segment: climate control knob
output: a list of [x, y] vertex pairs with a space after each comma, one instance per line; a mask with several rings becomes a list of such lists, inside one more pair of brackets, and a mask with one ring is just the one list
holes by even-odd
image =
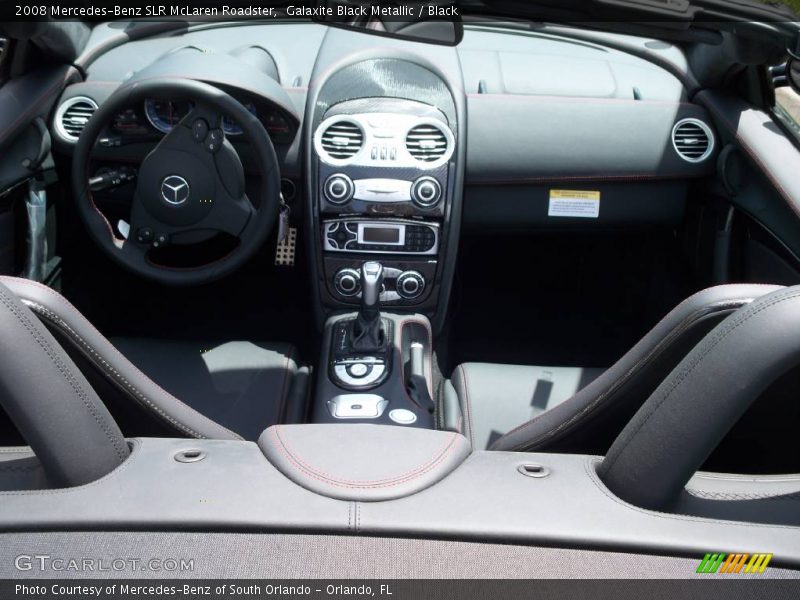
[[357, 295], [361, 289], [360, 274], [356, 269], [345, 268], [338, 271], [334, 279], [334, 287], [339, 294], [346, 297], [351, 297]]
[[405, 271], [397, 278], [396, 289], [398, 295], [405, 299], [414, 299], [420, 296], [424, 291], [426, 283], [424, 278], [419, 272], [413, 271]]
[[411, 198], [415, 204], [423, 208], [431, 208], [437, 205], [441, 198], [442, 194], [442, 189], [437, 179], [429, 176], [423, 176], [414, 181], [411, 188]]
[[332, 175], [326, 180], [323, 188], [325, 197], [331, 203], [340, 205], [345, 204], [352, 199], [354, 192], [354, 185], [352, 180], [346, 175], [340, 173]]

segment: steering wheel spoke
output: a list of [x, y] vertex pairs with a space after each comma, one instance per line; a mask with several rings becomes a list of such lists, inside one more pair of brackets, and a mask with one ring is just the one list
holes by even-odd
[[194, 124], [198, 119], [202, 120], [208, 125], [209, 129], [222, 128], [223, 122], [223, 113], [218, 109], [203, 101], [198, 101], [181, 121], [180, 124], [191, 130]]
[[226, 233], [236, 237], [240, 236], [256, 211], [246, 194], [242, 194], [240, 198], [235, 198], [224, 191], [219, 191], [212, 210], [204, 221], [200, 223], [200, 227]]
[[149, 265], [147, 258], [147, 253], [151, 245], [138, 243], [131, 239], [127, 239], [119, 246], [118, 251], [121, 259], [127, 264], [140, 268], [147, 268]]

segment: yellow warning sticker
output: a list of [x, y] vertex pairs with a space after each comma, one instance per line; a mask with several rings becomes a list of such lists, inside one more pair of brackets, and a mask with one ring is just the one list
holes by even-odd
[[599, 218], [601, 192], [597, 191], [575, 190], [550, 190], [548, 216], [553, 217]]

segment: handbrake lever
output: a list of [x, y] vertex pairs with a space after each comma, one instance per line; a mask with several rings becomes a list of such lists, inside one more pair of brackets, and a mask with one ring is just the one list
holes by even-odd
[[407, 381], [407, 387], [409, 395], [416, 404], [425, 409], [432, 414], [435, 409], [435, 404], [429, 392], [426, 378], [424, 372], [424, 346], [418, 342], [412, 342], [410, 346], [410, 372]]

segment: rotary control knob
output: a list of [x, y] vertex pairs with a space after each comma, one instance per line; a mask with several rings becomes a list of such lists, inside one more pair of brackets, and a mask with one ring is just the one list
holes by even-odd
[[397, 278], [396, 287], [397, 292], [403, 299], [413, 299], [419, 297], [424, 291], [426, 283], [424, 278], [419, 272], [413, 271], [405, 271]]
[[345, 268], [338, 271], [334, 279], [334, 287], [339, 294], [346, 297], [351, 297], [357, 295], [361, 289], [360, 274], [356, 269]]
[[437, 205], [441, 198], [442, 194], [442, 189], [437, 179], [429, 176], [423, 176], [414, 181], [411, 190], [411, 196], [414, 203], [423, 208], [431, 208]]
[[354, 192], [354, 185], [352, 180], [346, 175], [340, 173], [329, 176], [325, 183], [323, 188], [325, 197], [331, 203], [340, 205], [345, 204], [352, 199]]

